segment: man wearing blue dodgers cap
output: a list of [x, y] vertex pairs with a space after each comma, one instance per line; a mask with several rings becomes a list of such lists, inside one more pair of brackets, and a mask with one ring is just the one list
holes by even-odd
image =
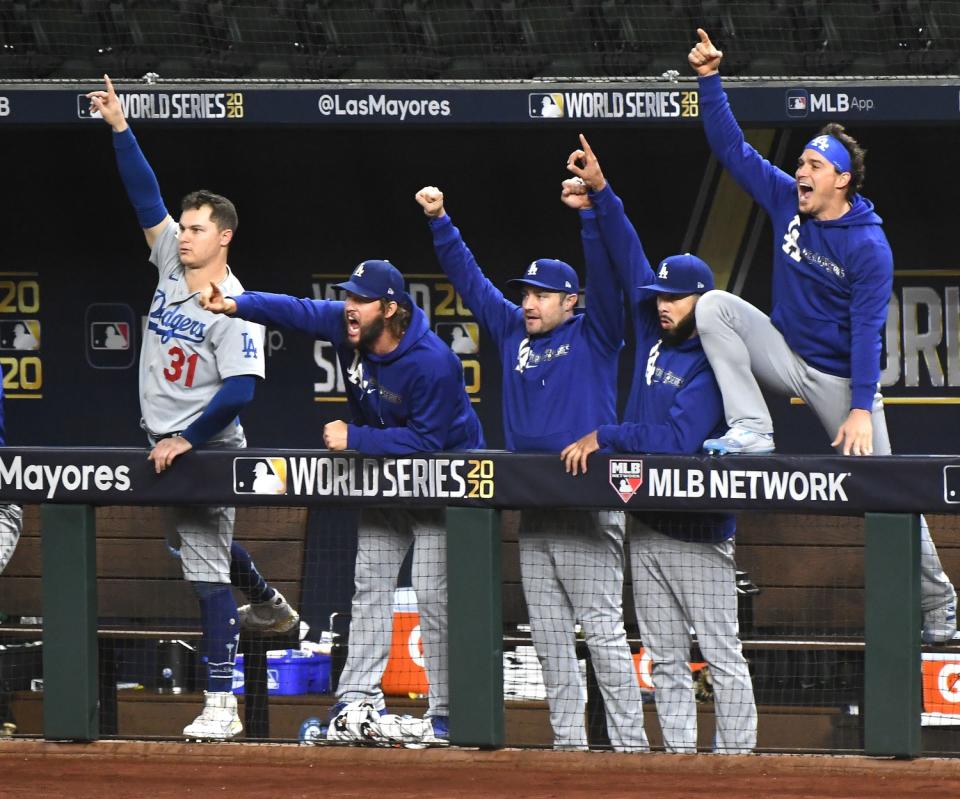
[[[892, 454], [879, 387], [881, 338], [892, 290], [893, 257], [873, 205], [858, 193], [864, 179], [864, 149], [837, 124], [830, 124], [805, 145], [793, 177], [768, 162], [745, 141], [722, 88], [718, 70], [722, 56], [702, 29], [687, 59], [698, 75], [701, 114], [711, 150], [737, 181], [768, 212], [774, 229], [773, 300], [770, 317], [735, 295], [719, 291], [704, 297], [697, 310], [697, 324], [723, 395], [729, 429], [725, 435], [705, 441], [704, 448], [717, 454], [773, 452], [772, 421], [760, 388], [800, 397], [814, 411], [836, 448], [845, 455]], [[921, 517], [921, 585], [924, 641], [931, 643], [949, 640], [956, 633], [956, 593], [939, 560], [925, 519]]]
[[[624, 323], [622, 295], [607, 259], [588, 258], [586, 311], [574, 314], [580, 288], [575, 270], [563, 260], [536, 259], [510, 284], [521, 290], [521, 306], [509, 301], [485, 276], [444, 209], [442, 192], [429, 185], [415, 195], [428, 218], [439, 262], [460, 295], [495, 343], [502, 363], [503, 419], [506, 448], [516, 452], [557, 452], [596, 426], [615, 422], [616, 375]], [[580, 622], [604, 703], [610, 741], [617, 751], [644, 751], [649, 747], [643, 727], [642, 702], [623, 623], [622, 600], [624, 560], [622, 511], [598, 512], [528, 508], [521, 513], [519, 542], [522, 585], [529, 613], [532, 639], [542, 667], [556, 749], [587, 749], [584, 721], [583, 683], [576, 654], [575, 623]], [[583, 249], [602, 248], [592, 210], [581, 214]]]
[[[642, 641], [651, 660], [657, 712], [666, 749], [671, 752], [696, 752], [697, 712], [689, 671], [690, 629], [694, 628], [699, 646], [710, 667], [715, 693], [715, 751], [729, 754], [750, 752], [756, 745], [757, 715], [751, 679], [738, 636], [734, 551], [735, 518], [727, 513], [628, 512], [627, 522], [634, 602]], [[612, 260], [632, 311], [636, 348], [632, 385], [622, 424], [604, 424], [561, 452], [568, 473], [586, 472], [589, 455], [602, 447], [620, 452], [680, 454], [698, 453], [704, 438], [724, 430], [722, 398], [696, 331], [695, 310], [703, 294], [714, 288], [713, 272], [700, 258], [688, 253], [670, 256], [651, 269], [636, 232], [604, 175], [588, 141], [581, 135], [582, 149], [572, 152], [567, 168], [578, 177], [563, 183], [563, 195], [582, 207], [594, 209], [603, 246], [591, 251], [592, 256]]]
[[[346, 292], [346, 301], [299, 299], [285, 295], [251, 292], [225, 298], [214, 286], [204, 294], [203, 305], [210, 310], [301, 331], [334, 344], [345, 382], [352, 421], [333, 421], [324, 426], [323, 441], [330, 450], [351, 449], [375, 455], [405, 455], [410, 453], [480, 449], [485, 446], [481, 426], [466, 393], [460, 359], [430, 330], [426, 315], [409, 299], [401, 273], [388, 261], [370, 260], [360, 263], [347, 280], [335, 286]], [[446, 537], [443, 509], [365, 508], [360, 517], [348, 656], [338, 686], [327, 737], [337, 738], [346, 726], [334, 723], [338, 714], [364, 700], [372, 704], [374, 711], [386, 712], [380, 681], [388, 659], [392, 634], [394, 590], [398, 572], [412, 543], [414, 547], [412, 578], [418, 603], [425, 664], [429, 685], [426, 743], [440, 743], [448, 738]]]

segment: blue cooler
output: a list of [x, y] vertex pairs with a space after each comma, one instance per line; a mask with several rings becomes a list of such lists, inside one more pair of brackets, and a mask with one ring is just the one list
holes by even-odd
[[[328, 693], [330, 688], [330, 656], [321, 654], [292, 649], [272, 650], [267, 652], [267, 695], [296, 695], [310, 693]], [[234, 668], [232, 689], [234, 694], [240, 695], [244, 693], [244, 655], [238, 653]]]

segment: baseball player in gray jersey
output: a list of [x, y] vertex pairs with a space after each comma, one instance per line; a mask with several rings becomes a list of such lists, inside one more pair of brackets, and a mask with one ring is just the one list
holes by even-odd
[[[118, 169], [151, 250], [150, 259], [159, 272], [142, 343], [139, 376], [142, 424], [152, 448], [149, 456], [158, 474], [171, 467], [177, 457], [197, 446], [243, 448], [247, 443], [237, 414], [252, 399], [257, 378], [263, 378], [263, 326], [205, 311], [198, 303], [199, 290], [213, 283], [234, 296], [244, 291], [227, 264], [228, 249], [237, 226], [236, 210], [230, 200], [203, 190], [185, 196], [179, 224], [167, 212], [155, 177], [130, 129], [111, 82], [105, 76], [106, 90], [90, 92], [91, 110], [111, 125]], [[183, 732], [187, 738], [224, 740], [242, 731], [232, 687], [232, 675], [241, 621], [254, 628], [281, 631], [293, 628], [299, 618], [283, 597], [258, 574], [247, 552], [232, 540], [236, 510], [230, 507], [183, 507], [175, 510], [175, 525], [167, 543], [179, 554], [184, 576], [198, 596], [203, 635], [202, 656], [209, 670], [204, 710]], [[238, 610], [230, 587], [233, 581], [252, 599], [250, 604]]]

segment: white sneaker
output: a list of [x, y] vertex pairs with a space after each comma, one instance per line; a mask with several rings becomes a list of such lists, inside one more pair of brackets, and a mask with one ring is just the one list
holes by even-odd
[[237, 699], [232, 693], [224, 692], [205, 692], [205, 704], [202, 713], [190, 724], [184, 728], [183, 735], [189, 739], [204, 740], [228, 740], [242, 731], [242, 724], [237, 713]]
[[266, 602], [246, 604], [238, 608], [238, 612], [241, 628], [261, 632], [284, 633], [292, 629], [299, 621], [300, 617], [297, 611], [292, 608], [280, 592], [276, 591], [275, 596]]
[[706, 452], [719, 455], [734, 454], [771, 454], [775, 448], [772, 433], [759, 433], [732, 426], [723, 437], [704, 441], [703, 448]]

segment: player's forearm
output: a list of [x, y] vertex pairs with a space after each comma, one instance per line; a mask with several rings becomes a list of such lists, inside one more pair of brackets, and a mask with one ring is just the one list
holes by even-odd
[[183, 431], [182, 436], [196, 449], [225, 428], [236, 419], [242, 409], [253, 399], [255, 388], [255, 378], [250, 375], [240, 375], [226, 378], [221, 387], [208, 404], [201, 415]]
[[237, 306], [233, 316], [262, 324], [269, 324], [306, 333], [313, 336], [327, 340], [342, 340], [343, 330], [343, 303], [332, 301], [293, 297], [289, 295], [249, 291], [232, 297]]
[[440, 219], [430, 221], [430, 225], [436, 254], [441, 267], [466, 305], [477, 318], [480, 323], [495, 339], [499, 340], [504, 309], [508, 304], [502, 293], [487, 279], [472, 253], [448, 215]]
[[442, 451], [442, 441], [438, 435], [425, 435], [408, 427], [379, 428], [350, 424], [348, 428], [348, 448], [370, 455], [404, 455], [421, 452]]
[[613, 191], [608, 181], [604, 189], [591, 195], [596, 209], [598, 226], [604, 243], [610, 255], [619, 282], [630, 301], [631, 308], [635, 308], [635, 303], [641, 300], [637, 287], [653, 283], [654, 274], [635, 228], [626, 214], [621, 200]]
[[151, 228], [161, 223], [168, 213], [163, 201], [155, 174], [145, 157], [137, 141], [129, 127], [124, 126], [122, 130], [113, 132], [113, 142], [118, 170], [141, 227], [145, 229]]
[[623, 294], [608, 252], [601, 237], [594, 210], [589, 209], [580, 211], [581, 221], [581, 237], [586, 266], [586, 329], [592, 332], [596, 341], [602, 344], [607, 353], [614, 357], [623, 345], [625, 323]]

